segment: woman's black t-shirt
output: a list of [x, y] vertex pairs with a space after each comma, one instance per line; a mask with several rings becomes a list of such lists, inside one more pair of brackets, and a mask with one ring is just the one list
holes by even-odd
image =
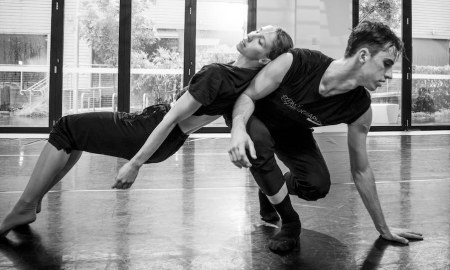
[[187, 90], [202, 106], [193, 115], [222, 115], [231, 113], [236, 100], [243, 91], [245, 91], [253, 78], [259, 72], [260, 68], [249, 69], [232, 66], [231, 63], [225, 64], [214, 63], [205, 66], [193, 76], [189, 84], [179, 96], [181, 96]]
[[288, 52], [293, 55], [293, 61], [291, 66], [282, 81], [278, 89], [266, 97], [256, 102], [255, 115], [262, 120], [268, 126], [279, 128], [297, 126], [299, 125], [307, 128], [344, 123], [349, 124], [353, 122], [369, 109], [371, 102], [370, 96], [367, 90], [362, 87], [358, 87], [345, 93], [329, 97], [324, 97], [319, 94], [320, 81], [333, 59], [325, 55], [320, 52], [306, 49], [292, 49]]

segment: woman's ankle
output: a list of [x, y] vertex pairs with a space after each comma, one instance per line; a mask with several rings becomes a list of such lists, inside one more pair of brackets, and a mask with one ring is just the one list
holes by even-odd
[[37, 202], [28, 202], [21, 198], [21, 200], [20, 198], [14, 207], [14, 210], [25, 211], [32, 211], [34, 212], [36, 210]]

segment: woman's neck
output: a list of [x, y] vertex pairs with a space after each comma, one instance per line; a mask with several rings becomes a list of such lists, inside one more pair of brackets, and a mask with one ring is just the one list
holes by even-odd
[[241, 55], [239, 55], [233, 64], [233, 66], [236, 66], [242, 68], [255, 68], [263, 66], [261, 65], [263, 64], [259, 63], [259, 60], [251, 60]]

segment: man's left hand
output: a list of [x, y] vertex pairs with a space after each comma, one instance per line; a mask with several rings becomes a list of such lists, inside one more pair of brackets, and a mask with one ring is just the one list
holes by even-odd
[[390, 232], [383, 234], [381, 234], [381, 237], [387, 240], [393, 241], [405, 244], [406, 244], [410, 243], [408, 239], [417, 240], [423, 240], [423, 235], [420, 233], [409, 231], [411, 230], [396, 228], [390, 228]]

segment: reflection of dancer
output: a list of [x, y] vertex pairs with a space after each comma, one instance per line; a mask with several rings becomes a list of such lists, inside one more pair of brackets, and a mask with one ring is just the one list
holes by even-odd
[[245, 89], [261, 67], [292, 47], [292, 41], [289, 35], [281, 29], [271, 26], [266, 26], [257, 31], [251, 32], [248, 37], [236, 45], [239, 55], [233, 64], [213, 64], [205, 66], [194, 76], [183, 94], [171, 109], [166, 105], [157, 105], [146, 108], [141, 114], [102, 112], [72, 115], [61, 118], [54, 126], [47, 143], [44, 147], [25, 190], [16, 205], [4, 220], [0, 228], [0, 236], [4, 236], [13, 228], [19, 225], [31, 223], [36, 219], [35, 212], [40, 212], [40, 201], [46, 192], [62, 179], [77, 161], [83, 151], [130, 159], [119, 171], [113, 188], [128, 189], [134, 182], [141, 166], [145, 163], [161, 162], [176, 152], [184, 142], [189, 134], [227, 113], [231, 113], [232, 106], [239, 95]]
[[[281, 231], [270, 240], [269, 247], [275, 251], [290, 251], [297, 243], [301, 228], [299, 217], [291, 204], [288, 192], [306, 200], [315, 200], [325, 197], [330, 187], [330, 175], [324, 159], [312, 135], [312, 127], [342, 123], [348, 123], [348, 143], [352, 176], [363, 201], [377, 229], [383, 238], [407, 244], [407, 238], [422, 239], [421, 234], [389, 228], [385, 221], [376, 190], [373, 173], [369, 165], [366, 147], [366, 137], [371, 124], [372, 114], [370, 107], [371, 100], [367, 90], [373, 91], [387, 79], [392, 78], [392, 67], [402, 48], [402, 42], [388, 27], [380, 23], [363, 22], [353, 30], [349, 38], [344, 58], [334, 60], [317, 51], [302, 49], [293, 49], [279, 57], [264, 68], [254, 79], [247, 90], [237, 100], [233, 113], [232, 139], [229, 153], [232, 161], [238, 167], [249, 167], [262, 191], [267, 195], [259, 198], [267, 198], [271, 202], [282, 219]], [[274, 152], [286, 166], [291, 170], [283, 176], [274, 157]], [[275, 209], [260, 209], [267, 215]], [[256, 104], [255, 117], [249, 118], [255, 109], [254, 100], [258, 100]], [[249, 150], [252, 160], [247, 158], [245, 149]]]

